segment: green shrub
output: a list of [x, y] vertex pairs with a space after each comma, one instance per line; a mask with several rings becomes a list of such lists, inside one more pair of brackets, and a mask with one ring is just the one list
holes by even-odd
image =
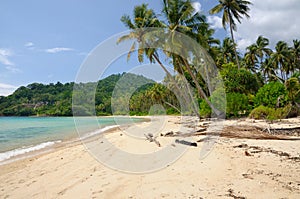
[[291, 109], [291, 105], [287, 105], [287, 106], [281, 108], [277, 108], [277, 109], [264, 106], [261, 105], [253, 110], [251, 112], [249, 115], [250, 118], [257, 119], [263, 119], [272, 120], [283, 119], [287, 117]]
[[212, 112], [212, 111], [210, 107], [205, 100], [202, 100], [200, 103], [200, 108], [199, 112], [201, 117], [208, 118], [211, 116]]
[[[213, 94], [210, 98], [210, 100], [215, 107], [219, 110], [223, 112], [227, 111], [226, 112], [226, 117], [233, 117], [231, 116], [237, 117], [241, 115], [247, 115], [251, 107], [248, 102], [248, 98], [245, 94], [237, 93], [229, 93], [224, 96], [221, 91], [213, 93]], [[212, 112], [211, 108], [209, 106], [204, 99], [200, 103], [200, 116], [206, 118], [211, 116]]]
[[249, 103], [248, 97], [244, 94], [238, 93], [228, 93], [226, 96], [226, 102], [227, 100], [226, 109], [226, 115], [227, 117], [231, 117], [232, 116], [237, 117], [241, 115], [245, 115], [248, 114], [250, 108]]
[[223, 65], [223, 69], [222, 69], [221, 73], [226, 91], [226, 93], [238, 93], [249, 94], [249, 93], [253, 94], [257, 92], [259, 88], [259, 84], [257, 76], [248, 71], [244, 69], [238, 69], [234, 67], [233, 68], [230, 64], [228, 65]]
[[[255, 107], [257, 107], [261, 105], [266, 106], [272, 108], [276, 108], [279, 104], [279, 107], [283, 107], [286, 105], [287, 101], [287, 92], [284, 85], [282, 83], [278, 82], [270, 82], [259, 89], [254, 99], [254, 103]], [[280, 97], [280, 103], [278, 104], [278, 100]]]

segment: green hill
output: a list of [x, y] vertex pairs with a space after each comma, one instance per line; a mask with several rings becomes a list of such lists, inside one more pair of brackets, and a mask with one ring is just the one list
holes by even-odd
[[[51, 83], [47, 85], [39, 83], [34, 83], [18, 88], [13, 94], [6, 97], [0, 95], [0, 115], [3, 116], [73, 116], [72, 107], [72, 96], [74, 88], [82, 87], [84, 89], [76, 89], [76, 97], [84, 99], [84, 102], [90, 105], [93, 101], [94, 103], [97, 115], [108, 115], [112, 114], [111, 105], [111, 97], [117, 83], [122, 77], [126, 77], [126, 83], [122, 83], [121, 87], [132, 89], [135, 89], [129, 87], [135, 84], [144, 85], [135, 92], [136, 93], [142, 92], [152, 86], [155, 82], [142, 76], [128, 73], [121, 74], [115, 74], [108, 77], [97, 82], [89, 83], [81, 83], [74, 86], [74, 82], [63, 84], [59, 82], [55, 84]], [[83, 110], [79, 115], [90, 115], [92, 114], [88, 107], [83, 104], [80, 108]], [[91, 96], [92, 92], [88, 92], [90, 88], [96, 88], [96, 92], [94, 96]], [[75, 110], [79, 110], [76, 107]], [[120, 84], [118, 84], [119, 88]]]

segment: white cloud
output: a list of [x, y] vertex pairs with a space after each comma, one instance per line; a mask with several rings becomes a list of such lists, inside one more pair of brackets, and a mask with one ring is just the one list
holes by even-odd
[[201, 6], [200, 2], [192, 2], [192, 5], [195, 11], [195, 13], [198, 12], [202, 11], [201, 10]]
[[13, 93], [17, 88], [17, 87], [12, 85], [0, 83], [0, 96], [7, 96]]
[[6, 66], [5, 68], [9, 71], [13, 73], [18, 73], [22, 71], [18, 68], [14, 66]]
[[270, 40], [270, 47], [273, 48], [278, 41], [281, 40], [285, 41], [291, 44], [293, 39], [300, 39], [300, 30], [299, 32], [300, 24], [300, 4], [299, 0], [286, 0], [282, 1], [266, 0], [250, 0], [254, 4], [250, 8], [250, 19], [243, 19], [241, 24], [237, 24], [237, 32], [236, 34], [238, 46], [240, 50], [244, 50], [248, 45], [254, 43], [259, 35], [262, 35]]
[[50, 53], [56, 53], [66, 51], [72, 51], [75, 49], [69, 48], [61, 47], [58, 47], [54, 48], [46, 49], [45, 52]]
[[211, 26], [211, 28], [216, 29], [222, 29], [223, 27], [222, 22], [222, 18], [217, 16], [209, 16], [207, 17], [207, 21]]
[[31, 42], [27, 42], [24, 46], [30, 48], [32, 48], [34, 45], [35, 44]]
[[10, 50], [6, 49], [0, 49], [0, 63], [2, 63], [2, 64], [7, 66], [11, 66], [15, 65], [7, 58], [11, 56], [12, 56], [12, 52]]

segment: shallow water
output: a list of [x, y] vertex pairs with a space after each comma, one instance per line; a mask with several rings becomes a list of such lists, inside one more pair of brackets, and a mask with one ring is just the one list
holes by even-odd
[[[22, 154], [47, 147], [59, 142], [74, 138], [79, 138], [80, 133], [81, 137], [95, 134], [94, 131], [103, 132], [98, 130], [107, 129], [107, 127], [122, 124], [130, 123], [133, 121], [141, 121], [141, 119], [135, 118], [133, 119], [118, 117], [117, 122], [114, 117], [100, 117], [96, 118], [88, 117], [82, 117], [74, 119], [73, 117], [0, 117], [0, 161]], [[79, 135], [76, 131], [80, 130]]]

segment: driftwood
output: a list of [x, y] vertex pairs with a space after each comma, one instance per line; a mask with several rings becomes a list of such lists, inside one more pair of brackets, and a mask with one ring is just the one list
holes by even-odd
[[[175, 132], [171, 131], [166, 133], [167, 134], [161, 134], [161, 136], [170, 137], [181, 137], [202, 136], [200, 135], [206, 136], [210, 135], [215, 136], [244, 139], [276, 140], [300, 140], [300, 137], [290, 137], [293, 136], [300, 136], [300, 127], [290, 128], [270, 128], [268, 129], [255, 126], [250, 126], [247, 125], [243, 126], [228, 126], [223, 128], [222, 131], [218, 132], [207, 132], [206, 129], [201, 128], [201, 129], [187, 133], [179, 132], [181, 131]], [[196, 142], [201, 142], [205, 140], [200, 140]]]
[[148, 135], [144, 134], [147, 140], [151, 141], [149, 142], [153, 142], [159, 147], [162, 145], [159, 143], [160, 142], [156, 140], [156, 137], [152, 136], [154, 135], [150, 133], [146, 134]]
[[202, 132], [204, 132], [208, 129], [204, 128], [206, 129], [201, 129], [188, 133], [184, 133], [179, 131], [175, 132], [171, 131], [164, 134], [161, 134], [161, 136], [168, 137], [189, 137], [193, 136], [202, 135]]
[[180, 140], [176, 139], [175, 142], [176, 143], [182, 144], [185, 145], [197, 147], [197, 143], [195, 142], [191, 142], [184, 140]]

